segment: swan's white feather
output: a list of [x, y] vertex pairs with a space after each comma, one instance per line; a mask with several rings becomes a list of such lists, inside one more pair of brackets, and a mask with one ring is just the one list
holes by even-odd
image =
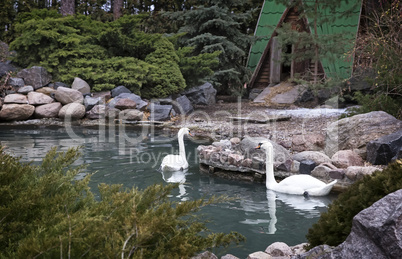
[[272, 144], [268, 142], [264, 142], [260, 147], [265, 150], [266, 154], [266, 185], [267, 189], [268, 189], [283, 193], [299, 195], [303, 195], [306, 191], [311, 196], [323, 196], [328, 195], [331, 190], [333, 186], [337, 181], [335, 179], [332, 183], [327, 184], [309, 175], [296, 175], [288, 177], [278, 183], [275, 181], [271, 181], [268, 179], [274, 179], [273, 162], [273, 148]]

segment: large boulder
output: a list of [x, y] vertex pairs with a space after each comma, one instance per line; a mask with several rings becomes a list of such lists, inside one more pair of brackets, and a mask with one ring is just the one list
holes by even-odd
[[54, 93], [55, 99], [64, 105], [66, 104], [73, 103], [78, 103], [82, 104], [84, 100], [82, 93], [77, 90], [64, 87], [58, 87], [58, 88]]
[[373, 204], [373, 205], [357, 214], [353, 219], [351, 232], [345, 241], [334, 250], [334, 258], [374, 258], [378, 259], [393, 258], [401, 258], [402, 252], [402, 208], [401, 204], [402, 198], [402, 189], [397, 191], [386, 196]]
[[141, 110], [141, 111], [145, 110], [148, 104], [147, 102], [141, 99], [141, 97], [135, 94], [131, 93], [121, 93], [108, 103], [109, 107], [116, 108], [115, 106], [117, 102], [121, 99], [129, 99], [133, 101], [137, 104], [136, 109]]
[[67, 120], [75, 120], [83, 118], [85, 115], [85, 107], [83, 104], [79, 103], [71, 103], [64, 105], [60, 110], [58, 116], [59, 118]]
[[304, 160], [311, 160], [315, 162], [317, 166], [318, 165], [324, 163], [331, 163], [331, 159], [328, 156], [321, 152], [315, 151], [304, 151], [293, 155], [293, 159], [300, 162]]
[[273, 257], [290, 257], [293, 253], [291, 249], [286, 243], [280, 242], [275, 242], [266, 248], [265, 252]]
[[370, 141], [367, 145], [367, 161], [373, 164], [378, 165], [385, 165], [389, 163], [397, 154], [401, 150], [402, 146], [402, 129], [396, 132], [382, 137], [373, 141]]
[[203, 85], [191, 88], [181, 93], [183, 95], [187, 96], [187, 97], [193, 105], [211, 105], [216, 103], [216, 96], [217, 90], [208, 82], [204, 84]]
[[111, 90], [111, 97], [114, 98], [118, 96], [123, 93], [131, 94], [132, 92], [124, 86], [119, 86]]
[[57, 102], [53, 102], [55, 103], [51, 103], [38, 106], [35, 109], [34, 116], [37, 118], [54, 118], [58, 117], [59, 112], [62, 107], [61, 103]]
[[0, 112], [0, 120], [25, 120], [32, 116], [34, 112], [35, 108], [34, 106], [27, 104], [4, 104]]
[[330, 124], [327, 129], [326, 136], [326, 140], [325, 153], [329, 156], [333, 156], [337, 151], [349, 149], [356, 151], [364, 160], [366, 157], [366, 145], [371, 141], [392, 133], [402, 128], [402, 121], [398, 120], [394, 117], [382, 111], [375, 111], [369, 113], [357, 115], [339, 120]]
[[115, 105], [115, 108], [118, 109], [122, 110], [129, 109], [136, 109], [137, 105], [136, 102], [130, 99], [126, 98], [120, 98], [122, 99], [118, 99]]
[[47, 72], [45, 68], [38, 66], [34, 66], [28, 69], [24, 69], [17, 73], [17, 76], [24, 79], [25, 84], [30, 85], [31, 85], [36, 89], [43, 87], [50, 83], [51, 79], [51, 75]]
[[90, 94], [91, 89], [88, 83], [82, 79], [81, 78], [75, 77], [75, 78], [72, 84], [71, 88], [76, 90], [82, 93], [83, 95]]
[[95, 106], [101, 103], [102, 99], [99, 97], [92, 97], [87, 95], [84, 100], [84, 104], [86, 108], [86, 111], [89, 111], [90, 110]]
[[29, 104], [37, 106], [36, 105], [48, 104], [54, 102], [54, 99], [47, 95], [42, 93], [34, 92], [29, 92], [28, 95], [28, 100]]
[[363, 166], [364, 162], [362, 158], [352, 150], [340, 150], [333, 155], [331, 159], [332, 164], [339, 168], [346, 168], [350, 166]]
[[308, 151], [316, 151], [323, 150], [323, 149], [325, 145], [325, 136], [322, 134], [316, 133], [318, 134], [308, 134], [296, 135], [292, 137], [292, 150], [298, 152], [310, 150]]
[[16, 71], [18, 69], [9, 62], [0, 62], [0, 78], [6, 75], [7, 73]]
[[14, 77], [10, 77], [8, 81], [8, 84], [13, 87], [18, 88], [23, 87], [25, 84], [24, 80], [22, 78]]
[[128, 109], [121, 111], [119, 114], [119, 118], [123, 120], [132, 121], [139, 121], [143, 120], [143, 112], [140, 111], [136, 109]]
[[28, 104], [28, 100], [26, 96], [22, 94], [10, 94], [5, 96], [4, 101], [5, 104]]
[[173, 103], [173, 107], [176, 113], [179, 114], [187, 114], [191, 113], [194, 109], [190, 101], [187, 97], [188, 96], [183, 95], [175, 99], [175, 102]]
[[172, 105], [161, 105], [153, 103], [151, 103], [149, 107], [150, 113], [149, 121], [163, 121], [168, 120], [171, 118], [171, 114], [173, 107]]
[[333, 248], [326, 245], [317, 246], [307, 252], [291, 257], [294, 259], [305, 259], [309, 258], [322, 259], [354, 258], [358, 259], [373, 258], [379, 259], [400, 258], [402, 253], [402, 240], [401, 236], [402, 230], [402, 208], [401, 204], [402, 196], [402, 189], [388, 195], [376, 202], [370, 207], [359, 212], [353, 219], [351, 232], [345, 241], [337, 247]]
[[86, 117], [89, 119], [101, 119], [106, 117], [106, 114], [108, 110], [108, 107], [104, 105], [95, 105], [93, 108], [86, 112]]

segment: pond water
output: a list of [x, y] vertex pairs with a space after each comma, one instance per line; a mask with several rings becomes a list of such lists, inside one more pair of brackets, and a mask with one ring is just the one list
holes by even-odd
[[134, 129], [123, 128], [124, 130], [112, 128], [95, 129], [63, 128], [52, 129], [46, 128], [8, 128], [0, 127], [0, 144], [7, 147], [6, 152], [22, 157], [22, 161], [33, 161], [38, 164], [52, 146], [57, 146], [59, 150], [64, 151], [71, 147], [82, 146], [82, 157], [77, 160], [75, 164], [88, 164], [87, 172], [96, 172], [92, 177], [90, 185], [95, 193], [98, 183], [121, 184], [128, 188], [135, 187], [143, 189], [152, 184], [172, 182], [183, 182], [172, 194], [172, 200], [191, 200], [214, 195], [226, 195], [237, 199], [229, 202], [208, 206], [201, 211], [205, 218], [209, 219], [208, 227], [215, 232], [225, 232], [236, 231], [242, 234], [248, 239], [238, 247], [232, 246], [225, 250], [218, 250], [212, 251], [219, 256], [229, 253], [241, 258], [246, 258], [248, 254], [258, 251], [264, 251], [269, 244], [279, 241], [284, 242], [291, 246], [301, 243], [306, 242], [305, 236], [312, 224], [317, 221], [321, 212], [326, 211], [327, 205], [336, 197], [311, 198], [307, 200], [301, 196], [294, 196], [276, 193], [266, 190], [265, 184], [232, 181], [218, 178], [200, 173], [196, 149], [199, 144], [210, 144], [207, 142], [185, 137], [186, 152], [188, 157], [189, 167], [188, 171], [171, 174], [162, 174], [158, 169], [164, 155], [178, 151], [178, 145], [175, 133], [164, 131], [154, 131], [150, 128]]

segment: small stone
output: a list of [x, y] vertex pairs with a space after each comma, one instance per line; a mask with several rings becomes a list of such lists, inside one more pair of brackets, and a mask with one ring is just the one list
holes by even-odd
[[241, 139], [237, 137], [234, 137], [230, 139], [231, 145], [236, 145], [240, 144], [241, 140]]
[[339, 168], [346, 168], [350, 166], [363, 166], [363, 159], [357, 154], [351, 150], [340, 150], [333, 155], [331, 159], [332, 164]]
[[265, 252], [273, 257], [286, 256], [290, 256], [292, 255], [292, 251], [289, 246], [285, 243], [281, 242], [275, 242], [266, 248]]
[[312, 160], [302, 160], [300, 163], [299, 170], [300, 174], [305, 174], [310, 175], [312, 171], [316, 167], [316, 163]]
[[28, 104], [28, 101], [27, 96], [20, 94], [10, 94], [5, 96], [4, 101], [5, 104]]
[[333, 170], [329, 172], [329, 177], [331, 177], [333, 179], [343, 179], [345, 175], [345, 170], [344, 170], [338, 169], [340, 170]]
[[18, 89], [17, 93], [24, 94], [28, 94], [30, 92], [34, 91], [34, 88], [30, 85], [26, 85], [28, 86], [24, 86]]
[[266, 253], [261, 251], [259, 251], [248, 255], [247, 259], [271, 259], [272, 257]]

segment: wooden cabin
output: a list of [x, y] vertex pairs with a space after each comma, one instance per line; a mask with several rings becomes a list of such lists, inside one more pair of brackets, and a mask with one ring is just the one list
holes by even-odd
[[[294, 31], [310, 33], [316, 29], [318, 36], [333, 34], [349, 34], [351, 40], [344, 43], [352, 50], [355, 42], [358, 29], [361, 11], [361, 0], [353, 1], [340, 0], [341, 5], [334, 10], [318, 6], [317, 10], [322, 15], [326, 15], [335, 18], [330, 22], [324, 23], [314, 27], [308, 22], [313, 20], [301, 14], [301, 8], [296, 7], [287, 7], [272, 0], [265, 0], [261, 11], [255, 33], [257, 40], [251, 47], [248, 59], [248, 67], [254, 72], [247, 88], [264, 88], [271, 85], [275, 85], [290, 78], [294, 78], [296, 74], [304, 79], [311, 80], [315, 78], [331, 77], [335, 76], [346, 79], [351, 76], [353, 63], [353, 57], [346, 55], [340, 57], [326, 58], [318, 61], [317, 71], [315, 64], [312, 60], [307, 59], [298, 62], [292, 61], [290, 65], [284, 64], [281, 60], [284, 53], [303, 53], [304, 50], [295, 45], [289, 45], [285, 47], [281, 47], [276, 36], [278, 35], [277, 29], [284, 23], [288, 23]], [[311, 3], [315, 1], [302, 0], [300, 4]]]

